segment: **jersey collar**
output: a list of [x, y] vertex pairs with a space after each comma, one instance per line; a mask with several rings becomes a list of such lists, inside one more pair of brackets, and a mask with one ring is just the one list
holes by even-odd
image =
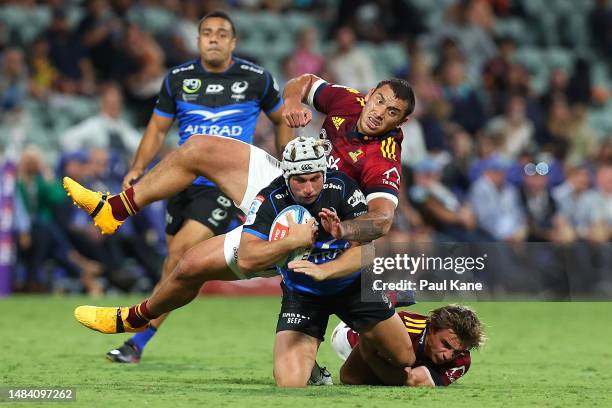
[[355, 124], [354, 128], [350, 131], [347, 134], [348, 139], [351, 140], [365, 141], [365, 142], [385, 139], [389, 137], [395, 137], [401, 129], [395, 128], [383, 134], [376, 137], [368, 136], [362, 133], [357, 130], [357, 125]]
[[220, 72], [210, 73], [204, 66], [200, 58], [197, 59], [198, 63], [197, 66], [204, 72], [212, 75], [217, 74], [224, 74], [228, 72], [228, 71], [232, 69], [236, 61], [234, 57], [232, 55], [232, 58], [230, 64], [226, 70], [222, 72]]

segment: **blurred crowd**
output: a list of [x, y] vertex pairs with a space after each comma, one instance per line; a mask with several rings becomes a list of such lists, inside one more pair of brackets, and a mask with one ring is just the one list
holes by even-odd
[[[533, 4], [525, 0], [353, 0], [233, 0], [229, 1], [163, 0], [19, 0], [0, 0], [0, 152], [19, 161], [14, 223], [18, 253], [14, 283], [16, 291], [83, 290], [96, 295], [108, 290], [148, 290], [157, 280], [164, 249], [164, 205], [159, 202], [128, 222], [116, 236], [101, 236], [64, 194], [59, 181], [64, 174], [101, 191], [116, 191], [136, 149], [168, 68], [198, 56], [196, 41], [198, 19], [207, 12], [221, 8], [236, 16], [238, 35], [237, 54], [270, 69], [282, 83], [303, 73], [314, 73], [328, 80], [365, 91], [387, 76], [408, 78], [417, 94], [417, 109], [404, 126], [402, 196], [393, 232], [384, 239], [388, 242], [503, 242], [508, 244], [509, 260], [522, 242], [549, 242], [554, 247], [575, 248], [589, 264], [594, 285], [612, 277], [604, 275], [612, 269], [612, 125], [609, 120], [601, 126], [589, 119], [595, 111], [611, 112], [612, 9], [606, 0], [583, 1], [590, 6], [582, 9], [586, 43], [576, 44], [560, 17], [553, 28], [559, 32], [556, 46], [572, 55], [571, 64], [552, 65], [542, 86], [535, 86], [535, 74], [517, 56], [524, 41], [497, 29], [508, 21], [530, 21]], [[272, 50], [243, 46], [254, 41], [244, 21], [271, 17], [277, 21], [303, 16], [295, 30], [282, 37], [291, 44], [280, 56]], [[271, 125], [263, 118], [256, 129], [255, 143], [274, 153]], [[540, 27], [529, 27], [532, 42], [545, 47], [551, 39]], [[10, 16], [28, 15], [33, 27], [15, 23]], [[602, 78], [595, 79], [591, 67], [596, 63], [607, 68]], [[317, 136], [321, 117], [316, 117], [306, 132]]]

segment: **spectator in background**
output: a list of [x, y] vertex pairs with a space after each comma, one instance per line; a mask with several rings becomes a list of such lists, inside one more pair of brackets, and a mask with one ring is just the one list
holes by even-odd
[[566, 166], [566, 182], [554, 189], [552, 194], [560, 213], [568, 219], [580, 239], [597, 243], [602, 243], [608, 240], [608, 231], [606, 219], [605, 208], [601, 204], [598, 194], [595, 190], [591, 189], [590, 174], [586, 163], [568, 163]]
[[596, 176], [596, 190], [607, 222], [608, 230], [608, 241], [612, 240], [612, 161], [607, 163], [602, 163], [598, 166]]
[[551, 151], [556, 158], [561, 161], [565, 161], [569, 149], [571, 136], [572, 122], [572, 118], [570, 109], [567, 103], [567, 99], [562, 94], [557, 94], [552, 98], [548, 113], [546, 124], [538, 138], [539, 143], [544, 146], [545, 150]]
[[410, 201], [420, 213], [425, 223], [433, 227], [439, 233], [443, 235], [437, 239], [467, 242], [472, 242], [485, 240], [489, 237], [476, 231], [476, 218], [470, 207], [462, 204], [451, 190], [441, 183], [442, 167], [430, 158], [426, 158], [414, 166], [414, 183], [409, 190]]
[[200, 53], [194, 40], [198, 35], [198, 22], [201, 15], [200, 2], [195, 0], [187, 0], [180, 3], [180, 15], [173, 33], [172, 34], [172, 41], [174, 46], [174, 50], [169, 50], [169, 65], [178, 65], [180, 62], [197, 57]]
[[498, 55], [485, 63], [483, 70], [482, 81], [483, 87], [487, 95], [489, 103], [488, 105], [491, 115], [503, 114], [506, 102], [508, 83], [508, 75], [516, 49], [516, 45], [513, 39], [509, 37], [497, 38]]
[[0, 67], [0, 119], [5, 120], [9, 120], [8, 115], [15, 119], [19, 115], [23, 108], [24, 103], [27, 96], [28, 86], [27, 70], [24, 61], [23, 52], [18, 48], [9, 47], [0, 56], [1, 69]]
[[479, 13], [474, 13], [477, 1], [471, 0], [456, 2], [454, 6], [448, 9], [446, 20], [441, 24], [436, 26], [432, 31], [431, 35], [424, 39], [424, 47], [432, 49], [437, 49], [445, 38], [455, 38], [463, 56], [467, 57], [467, 75], [472, 82], [476, 83], [480, 77], [483, 64], [494, 57], [497, 53], [496, 45], [487, 31], [481, 24], [488, 25], [490, 23], [483, 23]]
[[120, 22], [114, 14], [109, 4], [109, 0], [88, 0], [86, 5], [87, 9], [86, 14], [79, 24], [76, 31], [83, 45], [86, 49], [99, 79], [107, 81], [110, 77], [112, 64], [115, 57], [115, 44], [120, 37], [121, 26]]
[[91, 61], [87, 56], [86, 51], [77, 35], [71, 31], [70, 25], [65, 10], [56, 7], [53, 12], [52, 20], [49, 28], [45, 35], [49, 43], [49, 55], [51, 63], [57, 72], [56, 85], [60, 92], [70, 94], [92, 94], [95, 90], [95, 77], [93, 67]]
[[127, 99], [133, 106], [137, 115], [135, 122], [137, 127], [144, 127], [148, 122], [149, 116], [152, 111], [157, 99], [157, 94], [162, 84], [165, 72], [164, 59], [164, 53], [152, 36], [133, 24], [129, 24], [124, 31], [124, 36], [120, 41], [121, 47], [118, 51], [118, 55], [113, 62], [113, 77], [121, 83], [126, 92]]
[[29, 57], [29, 66], [31, 82], [30, 91], [33, 97], [39, 100], [46, 100], [55, 89], [58, 84], [59, 75], [50, 58], [50, 47], [47, 39], [43, 34], [35, 39], [30, 48]]
[[471, 186], [469, 201], [476, 215], [478, 225], [496, 239], [501, 241], [516, 242], [524, 241], [527, 235], [527, 228], [523, 212], [520, 204], [518, 190], [506, 181], [506, 172], [509, 167], [509, 162], [499, 156], [493, 156], [483, 163], [483, 173], [477, 181]]
[[573, 105], [577, 103], [588, 105], [591, 101], [592, 85], [590, 62], [582, 57], [578, 57], [575, 61], [572, 75], [569, 81], [567, 92], [567, 96], [570, 104]]
[[539, 101], [542, 107], [546, 111], [548, 111], [553, 101], [556, 97], [567, 97], [569, 78], [566, 71], [562, 68], [556, 67], [551, 70], [549, 76], [548, 88], [544, 94], [540, 97]]
[[451, 161], [443, 168], [443, 176], [442, 180], [445, 185], [448, 186], [459, 199], [463, 199], [469, 190], [470, 185], [469, 172], [470, 164], [476, 159], [473, 138], [461, 126], [451, 123], [445, 127], [446, 132], [447, 142], [451, 155]]
[[348, 27], [340, 27], [337, 31], [335, 36], [336, 48], [334, 53], [328, 60], [330, 73], [333, 77], [333, 82], [341, 83], [349, 87], [365, 92], [376, 85], [377, 81], [372, 62], [368, 55], [359, 50], [355, 46], [355, 36], [353, 30]]
[[571, 106], [571, 119], [568, 144], [569, 143], [568, 160], [574, 162], [579, 162], [595, 158], [597, 151], [597, 135], [592, 127], [588, 123], [588, 112], [587, 107], [583, 104], [579, 103]]
[[54, 221], [54, 208], [66, 198], [59, 181], [55, 179], [43, 160], [41, 152], [33, 146], [29, 146], [24, 150], [19, 165], [17, 190], [31, 220], [31, 236], [36, 238], [30, 241], [28, 245], [20, 248], [27, 273], [25, 289], [36, 289], [41, 287], [37, 283], [39, 273], [45, 261], [51, 259], [55, 261], [71, 277], [80, 279], [87, 292], [93, 295], [97, 295], [101, 293], [95, 279], [101, 272], [100, 266], [82, 257], [71, 245], [67, 238]]
[[120, 89], [116, 84], [110, 83], [101, 87], [100, 100], [100, 110], [98, 114], [66, 130], [62, 136], [61, 143], [64, 150], [70, 152], [80, 150], [87, 150], [92, 147], [101, 147], [110, 150], [117, 155], [127, 164], [138, 147], [141, 137], [140, 133], [128, 123], [122, 119], [123, 102]]
[[407, 1], [383, 0], [342, 0], [338, 8], [336, 21], [334, 27], [350, 26], [356, 33], [360, 40], [379, 42], [409, 37], [413, 38], [423, 33], [426, 29], [420, 10]]
[[515, 94], [508, 98], [503, 116], [498, 116], [493, 118], [488, 122], [487, 127], [488, 131], [501, 137], [500, 145], [502, 154], [512, 158], [516, 158], [520, 152], [533, 145], [534, 126], [527, 116], [526, 105], [525, 99], [520, 94]]
[[310, 73], [319, 76], [323, 70], [325, 62], [323, 56], [315, 51], [318, 40], [318, 32], [316, 28], [310, 26], [302, 29], [296, 34], [294, 51], [289, 58], [288, 78], [295, 78], [303, 74]]
[[598, 50], [602, 56], [609, 58], [612, 53], [612, 7], [610, 7], [608, 0], [597, 0], [596, 6], [591, 13], [589, 18], [590, 22], [589, 26], [591, 31], [591, 39], [592, 43]]
[[558, 212], [557, 206], [549, 188], [549, 171], [550, 167], [546, 160], [537, 157], [536, 163], [530, 162], [524, 166], [523, 181], [520, 190], [520, 196], [527, 220], [528, 226], [528, 241], [537, 242], [546, 241], [562, 243], [570, 243], [575, 241], [576, 237], [575, 233], [568, 220]]
[[465, 65], [463, 61], [459, 59], [453, 59], [445, 62], [441, 68], [441, 79], [443, 87], [443, 94], [446, 99], [452, 106], [452, 112], [450, 119], [454, 122], [459, 124], [463, 127], [470, 133], [476, 133], [483, 125], [486, 119], [482, 106], [476, 93], [472, 87], [467, 81], [465, 75]]

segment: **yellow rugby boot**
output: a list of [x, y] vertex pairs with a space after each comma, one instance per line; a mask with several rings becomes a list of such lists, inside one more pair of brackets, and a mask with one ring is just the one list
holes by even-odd
[[93, 330], [106, 334], [111, 334], [127, 332], [139, 332], [143, 331], [148, 327], [148, 323], [140, 327], [133, 327], [128, 323], [127, 319], [129, 311], [129, 307], [99, 307], [86, 305], [77, 307], [74, 311], [75, 318], [83, 325]]
[[67, 193], [72, 199], [74, 204], [89, 214], [92, 218], [95, 226], [104, 234], [113, 234], [122, 225], [123, 221], [118, 220], [113, 216], [111, 207], [107, 200], [108, 194], [105, 194], [87, 189], [69, 177], [63, 177], [63, 186]]

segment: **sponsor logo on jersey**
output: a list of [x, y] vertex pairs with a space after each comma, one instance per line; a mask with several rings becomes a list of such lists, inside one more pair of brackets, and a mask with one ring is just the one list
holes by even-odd
[[335, 170], [339, 170], [338, 165], [338, 164], [340, 160], [339, 158], [335, 158], [331, 155], [329, 155], [328, 158], [327, 167], [330, 169]]
[[391, 167], [390, 169], [383, 173], [384, 179], [382, 180], [383, 184], [389, 185], [399, 190], [399, 186], [401, 178], [399, 172], [396, 167]]
[[332, 117], [332, 122], [336, 128], [338, 131], [340, 127], [345, 120], [346, 119], [339, 117], [336, 116]]
[[264, 73], [263, 69], [257, 68], [253, 66], [245, 64], [243, 64], [239, 66], [241, 69], [246, 70], [260, 74], [262, 74]]
[[465, 366], [461, 366], [459, 367], [452, 368], [448, 370], [447, 370], [446, 374], [448, 379], [451, 383], [455, 381], [463, 375], [465, 374]]
[[397, 161], [396, 154], [396, 149], [397, 143], [394, 138], [390, 137], [386, 139], [385, 139], [381, 142], [381, 146], [380, 149], [382, 154], [384, 158], [392, 160]]
[[342, 190], [342, 187], [339, 185], [331, 183], [325, 183], [323, 187], [325, 189], [331, 189]]
[[245, 92], [249, 85], [247, 81], [237, 81], [239, 82], [234, 82], [231, 87], [231, 91], [234, 93], [239, 94]]
[[174, 74], [178, 74], [176, 73], [192, 70], [195, 68], [194, 64], [191, 64], [191, 65], [184, 67], [182, 67], [176, 68], [171, 71], [173, 75]]
[[231, 87], [231, 91], [233, 92], [231, 98], [237, 101], [239, 101], [245, 99], [245, 95], [243, 93], [245, 92], [249, 85], [247, 81], [237, 81], [239, 82], [234, 82]]
[[353, 161], [355, 164], [359, 159], [362, 154], [363, 156], [363, 151], [360, 149], [356, 150], [358, 151], [353, 152], [349, 152], [349, 156]]
[[362, 191], [358, 189], [354, 191], [353, 195], [348, 199], [347, 203], [353, 207], [355, 207], [361, 203], [366, 204], [366, 199]]
[[197, 134], [203, 134], [223, 136], [230, 137], [238, 137], [242, 135], [243, 130], [242, 126], [236, 125], [231, 126], [227, 125], [222, 126], [216, 125], [190, 125], [185, 128], [184, 132], [190, 135]]
[[365, 99], [362, 97], [357, 97], [356, 100], [360, 105], [361, 107], [365, 107]]
[[265, 199], [262, 195], [258, 195], [252, 202], [245, 222], [244, 225], [252, 225], [254, 222], [258, 211], [261, 205], [265, 200]]
[[200, 79], [196, 78], [192, 78], [188, 79], [183, 79], [182, 88], [183, 92], [187, 93], [188, 94], [192, 94], [196, 92], [201, 88], [202, 82]]
[[218, 84], [211, 84], [207, 85], [205, 93], [208, 94], [219, 94], [223, 92], [224, 91], [224, 87], [222, 85]]

